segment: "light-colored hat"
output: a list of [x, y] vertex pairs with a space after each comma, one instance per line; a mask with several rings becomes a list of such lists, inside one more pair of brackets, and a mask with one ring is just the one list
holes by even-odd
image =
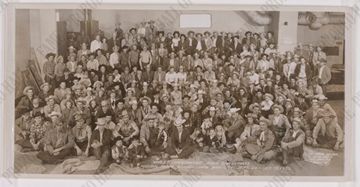
[[96, 122], [94, 123], [97, 124], [98, 126], [102, 126], [106, 124], [106, 122], [105, 118], [98, 118]]
[[40, 86], [41, 91], [42, 90], [44, 90], [42, 89], [46, 86], [50, 87], [50, 84], [46, 82], [44, 83]]
[[294, 107], [293, 113], [294, 112], [295, 113], [296, 112], [301, 113], [299, 114], [304, 115], [304, 112], [298, 107]]
[[140, 98], [141, 103], [143, 100], [147, 100], [150, 104], [152, 100], [148, 97], [147, 96], [143, 96], [145, 97]]
[[278, 108], [280, 111], [281, 114], [282, 112], [283, 114], [284, 110], [283, 106], [276, 104], [272, 106], [272, 110], [275, 110], [273, 109]]
[[241, 108], [230, 108], [229, 112], [231, 113], [235, 113], [241, 110], [239, 109]]
[[269, 126], [271, 122], [269, 122], [271, 121], [264, 117], [261, 117], [259, 121], [259, 122], [263, 122], [264, 123], [268, 126]]
[[253, 112], [253, 111], [255, 107], [260, 108], [260, 105], [258, 103], [254, 103], [249, 106], [249, 110]]
[[212, 106], [209, 108], [209, 111], [216, 111], [216, 108]]
[[54, 111], [50, 113], [49, 116], [50, 117], [56, 116], [59, 117], [62, 115], [61, 113]]
[[318, 98], [316, 99], [323, 100], [327, 100], [328, 99], [325, 95], [321, 94], [314, 97]]
[[272, 101], [274, 98], [274, 96], [273, 95], [269, 93], [265, 93], [263, 97], [265, 99], [267, 97], [269, 97]]
[[52, 99], [55, 100], [55, 96], [53, 95], [48, 96], [45, 100], [47, 102]]
[[23, 91], [23, 94], [26, 95], [29, 90], [33, 90], [35, 89], [31, 86], [26, 86]]
[[177, 118], [174, 122], [174, 125], [177, 127], [181, 126], [184, 122], [185, 123], [186, 120], [181, 118]]
[[101, 81], [96, 81], [93, 85], [94, 88], [98, 86], [101, 86], [99, 87], [103, 86], [103, 83]]

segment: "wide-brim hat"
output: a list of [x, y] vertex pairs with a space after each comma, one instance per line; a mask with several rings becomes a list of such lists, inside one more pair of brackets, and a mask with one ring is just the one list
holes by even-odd
[[258, 103], [254, 103], [249, 106], [249, 110], [253, 112], [255, 107], [260, 108], [260, 105]]
[[265, 93], [263, 96], [264, 100], [267, 96], [268, 97], [272, 100], [274, 99], [274, 96], [273, 95], [269, 93]]
[[184, 124], [186, 121], [186, 120], [181, 118], [177, 118], [174, 122], [174, 126], [179, 127], [180, 125], [181, 127], [183, 123]]
[[169, 98], [169, 95], [167, 94], [163, 94], [160, 99], [163, 100], [166, 98]]
[[303, 111], [298, 107], [294, 107], [293, 112], [293, 113], [298, 112], [296, 113], [300, 113], [300, 115], [304, 115], [306, 113]]
[[315, 98], [317, 98], [319, 100], [327, 100], [328, 99], [325, 95], [321, 94], [320, 95], [316, 95]]
[[50, 56], [51, 56], [55, 57], [57, 55], [54, 53], [49, 52], [51, 53], [47, 53], [45, 57], [46, 57], [47, 60]]
[[79, 103], [86, 104], [86, 100], [82, 98], [78, 98], [80, 99], [75, 100], [75, 103]]
[[35, 89], [31, 86], [26, 86], [23, 91], [23, 94], [26, 95], [29, 90], [33, 90]]
[[102, 87], [104, 85], [103, 82], [99, 81], [95, 81], [97, 82], [94, 82], [93, 86], [94, 88], [99, 86]]
[[284, 110], [283, 106], [276, 104], [272, 106], [272, 110], [277, 109], [275, 108], [279, 109], [280, 113], [283, 113], [284, 111]]
[[96, 122], [94, 123], [97, 124], [98, 126], [102, 126], [106, 124], [106, 122], [105, 118], [98, 118]]
[[271, 122], [269, 122], [271, 121], [264, 117], [261, 117], [259, 121], [259, 123], [262, 122], [266, 124], [268, 126], [269, 126]]
[[247, 118], [251, 118], [256, 119], [257, 117], [257, 115], [253, 113], [249, 113], [245, 114], [246, 119]]
[[130, 28], [129, 31], [130, 33], [134, 30], [136, 33], [137, 29], [135, 28]]
[[152, 101], [149, 97], [145, 96], [141, 98], [140, 97], [140, 102], [143, 102], [145, 100], [149, 102], [147, 103], [151, 103]]
[[50, 113], [49, 116], [49, 117], [58, 116], [56, 117], [61, 117], [62, 114], [59, 112], [54, 111]]
[[42, 90], [43, 90], [44, 87], [47, 86], [50, 88], [50, 84], [46, 82], [44, 83], [40, 86], [41, 91]]
[[52, 99], [53, 100], [55, 100], [55, 96], [53, 95], [51, 95], [45, 98], [46, 103], [47, 102]]

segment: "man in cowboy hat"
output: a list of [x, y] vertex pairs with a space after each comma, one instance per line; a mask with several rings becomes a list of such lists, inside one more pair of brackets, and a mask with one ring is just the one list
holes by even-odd
[[302, 125], [303, 127], [302, 120], [299, 118], [294, 118], [292, 122], [292, 128], [289, 130], [281, 141], [281, 149], [283, 157], [283, 164], [285, 167], [288, 163], [288, 159], [289, 155], [300, 157], [300, 159], [303, 159], [303, 155], [304, 151], [303, 148], [305, 140], [305, 133], [301, 128]]
[[180, 117], [175, 120], [173, 124], [175, 128], [172, 128], [172, 130], [170, 136], [171, 137], [168, 145], [166, 149], [166, 152], [165, 157], [169, 157], [170, 154], [170, 158], [188, 158], [194, 151], [194, 147], [192, 144], [190, 136], [191, 135], [187, 128], [184, 128], [183, 125], [184, 124], [186, 120]]
[[342, 145], [344, 137], [344, 133], [339, 124], [338, 125], [337, 117], [333, 114], [327, 110], [323, 109], [320, 109], [317, 115], [319, 119], [316, 125], [313, 130], [313, 146], [319, 146], [326, 148], [333, 148], [334, 150], [338, 150], [344, 145]]
[[256, 140], [246, 144], [245, 146], [246, 152], [244, 156], [249, 156], [251, 159], [260, 163], [273, 159], [276, 155], [276, 153], [273, 149], [273, 147], [275, 143], [275, 136], [271, 130], [269, 129], [270, 121], [262, 116], [259, 121], [260, 128], [260, 132], [258, 136], [257, 135]]
[[34, 88], [31, 86], [26, 86], [23, 91], [23, 95], [18, 103], [15, 108], [15, 118], [17, 118], [21, 116], [25, 113], [31, 111], [33, 107], [32, 102], [33, 97], [34, 99]]
[[113, 134], [111, 130], [105, 128], [106, 121], [105, 118], [98, 118], [96, 122], [95, 123], [97, 126], [95, 130], [93, 132], [91, 136], [90, 143], [91, 146], [94, 154], [97, 159], [100, 160], [100, 164], [96, 171], [97, 174], [104, 172], [108, 164], [110, 156], [110, 150], [113, 137]]
[[43, 109], [45, 116], [46, 117], [50, 117], [50, 114], [54, 111], [60, 113], [61, 111], [60, 105], [56, 103], [55, 102], [55, 98], [56, 100], [55, 96], [51, 95], [49, 96], [45, 99], [46, 103], [46, 104], [43, 108]]

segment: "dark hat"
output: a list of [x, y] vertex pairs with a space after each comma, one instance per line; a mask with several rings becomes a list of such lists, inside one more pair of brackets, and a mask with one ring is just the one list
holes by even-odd
[[134, 30], [136, 33], [137, 29], [136, 28], [132, 28], [128, 31], [131, 32]]
[[252, 33], [251, 31], [247, 31], [246, 33], [245, 31], [245, 35], [249, 34], [253, 34]]
[[164, 31], [158, 31], [157, 34], [158, 35], [162, 34], [163, 36], [165, 34]]
[[55, 57], [56, 55], [55, 54], [50, 52], [51, 53], [47, 53], [46, 56], [47, 59], [51, 56]]
[[208, 31], [206, 31], [205, 30], [204, 35], [209, 34], [207, 35], [211, 35], [212, 34]]
[[188, 35], [192, 33], [193, 35], [194, 33], [194, 31], [190, 31], [192, 30], [188, 31], [187, 35], [188, 33]]

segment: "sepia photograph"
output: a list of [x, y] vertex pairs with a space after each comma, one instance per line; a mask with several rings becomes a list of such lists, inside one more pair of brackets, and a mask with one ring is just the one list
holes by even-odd
[[136, 175], [175, 176], [288, 176], [329, 176], [340, 177], [345, 175], [345, 141], [346, 137], [345, 88], [345, 11], [309, 11], [292, 9], [288, 11], [216, 9], [156, 9], [152, 8], [124, 9], [99, 9], [95, 5], [91, 8], [62, 9], [38, 8], [19, 8], [15, 9], [14, 58], [15, 81], [14, 122], [13, 140], [14, 174], [95, 175], [131, 176]]

